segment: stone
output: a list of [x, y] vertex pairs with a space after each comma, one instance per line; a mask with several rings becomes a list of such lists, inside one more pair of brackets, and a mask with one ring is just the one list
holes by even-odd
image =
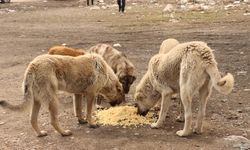
[[117, 43], [112, 46], [116, 47], [122, 47], [121, 44]]
[[249, 92], [250, 92], [250, 89], [245, 89], [242, 91]]
[[244, 149], [249, 149], [250, 147], [250, 140], [245, 137], [236, 135], [231, 135], [226, 137], [225, 136], [224, 141], [228, 144], [226, 145], [231, 146], [235, 148], [239, 148], [243, 150]]
[[94, 6], [89, 9], [91, 10], [100, 10], [100, 7], [98, 6]]
[[245, 0], [242, 2], [249, 4], [250, 2], [250, 0]]
[[174, 8], [172, 4], [167, 4], [165, 8], [164, 7], [163, 12], [165, 12], [170, 13], [174, 11]]
[[237, 75], [240, 75], [245, 76], [247, 73], [247, 71], [239, 71], [238, 70]]

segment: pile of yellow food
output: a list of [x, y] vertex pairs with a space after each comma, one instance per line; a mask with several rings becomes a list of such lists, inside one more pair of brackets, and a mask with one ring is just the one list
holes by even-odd
[[150, 124], [156, 121], [157, 119], [154, 115], [154, 113], [153, 112], [149, 112], [145, 117], [137, 114], [137, 108], [136, 108], [132, 106], [119, 106], [117, 107], [112, 107], [108, 109], [102, 110], [97, 110], [95, 114], [96, 120], [97, 123], [102, 125], [121, 126], [125, 127], [130, 126], [138, 126]]

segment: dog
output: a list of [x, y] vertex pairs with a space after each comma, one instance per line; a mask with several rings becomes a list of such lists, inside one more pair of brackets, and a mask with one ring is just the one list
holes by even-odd
[[104, 59], [111, 67], [115, 73], [118, 77], [120, 82], [122, 83], [125, 94], [129, 93], [130, 87], [136, 79], [135, 75], [135, 68], [131, 61], [129, 60], [125, 54], [119, 51], [111, 46], [107, 44], [97, 44], [97, 45], [92, 47], [88, 50], [87, 51], [91, 53], [96, 53], [101, 55]]
[[[158, 54], [152, 57], [149, 62], [148, 69], [146, 75], [149, 77], [147, 81], [151, 83], [153, 89], [161, 94], [161, 108], [159, 118], [156, 123], [151, 124], [151, 128], [158, 128], [162, 126], [164, 121], [167, 114], [170, 103], [171, 96], [175, 93], [180, 92], [182, 103], [184, 107], [185, 117], [184, 129], [176, 132], [178, 136], [189, 136], [192, 132], [191, 123], [192, 125], [192, 109], [191, 111], [192, 98], [195, 92], [199, 90], [200, 100], [200, 105], [196, 124], [194, 132], [199, 134], [202, 133], [203, 129], [202, 125], [205, 114], [206, 106], [207, 101], [211, 93], [213, 87], [218, 91], [223, 94], [228, 94], [232, 91], [234, 84], [234, 79], [232, 74], [228, 73], [222, 78], [217, 67], [217, 63], [214, 56], [212, 49], [208, 47], [206, 43], [198, 41], [190, 42], [179, 44], [166, 54]], [[135, 96], [136, 105], [137, 105], [138, 114], [142, 115], [146, 115], [150, 108], [154, 106], [157, 101], [150, 99], [153, 96], [143, 94], [146, 92], [140, 92], [140, 87], [138, 87]], [[144, 87], [146, 85], [140, 84]]]
[[[75, 107], [79, 123], [86, 123], [87, 121], [89, 127], [94, 128], [98, 126], [92, 121], [92, 108], [93, 102], [98, 93], [103, 95], [112, 105], [119, 104], [125, 100], [125, 95], [121, 84], [116, 76], [100, 55], [94, 54], [86, 54], [82, 56], [75, 57], [45, 54], [37, 57], [29, 64], [25, 72], [23, 84], [24, 102], [19, 105], [13, 105], [4, 100], [0, 101], [0, 105], [4, 108], [8, 108], [12, 110], [21, 111], [26, 109], [32, 102], [31, 123], [33, 128], [36, 132], [38, 137], [46, 136], [47, 132], [39, 129], [37, 122], [38, 113], [42, 103], [47, 104], [51, 117], [51, 125], [63, 136], [68, 136], [73, 133], [69, 130], [65, 130], [59, 125], [58, 116], [57, 91], [64, 91], [75, 94], [76, 107]], [[81, 110], [82, 96], [85, 96], [87, 105], [87, 111], [86, 120], [82, 117]]]
[[[156, 104], [154, 108], [154, 110], [160, 110], [161, 105], [160, 105], [161, 103], [160, 98], [161, 100], [161, 95], [158, 91], [154, 90], [154, 89], [149, 79], [149, 76], [147, 72], [140, 81], [138, 85], [136, 87], [136, 96], [134, 97], [141, 97], [143, 96], [148, 97], [147, 99], [153, 100], [148, 102], [153, 103], [149, 105], [153, 105]], [[171, 38], [170, 38], [163, 41], [160, 47], [159, 54], [165, 54], [169, 52], [169, 51], [177, 45], [180, 44], [178, 40]], [[181, 121], [183, 120], [182, 113], [181, 111], [180, 114], [177, 118], [177, 121]], [[172, 99], [177, 97], [176, 93], [175, 95], [173, 95]]]
[[[178, 40], [171, 38], [164, 40], [161, 45], [160, 47], [159, 54], [165, 54], [167, 53], [173, 48], [177, 45], [180, 44]], [[159, 100], [155, 107], [155, 110], [160, 110], [160, 103], [161, 103]], [[181, 115], [179, 116], [178, 116], [177, 120], [179, 121], [183, 120], [182, 119]], [[172, 99], [176, 99], [177, 95], [178, 94], [174, 94], [172, 97]], [[181, 114], [183, 113], [179, 113]]]
[[63, 55], [76, 57], [77, 56], [84, 55], [86, 53], [85, 50], [81, 49], [76, 49], [68, 47], [62, 46], [55, 46], [50, 48], [49, 47], [48, 54], [55, 55]]
[[[75, 57], [86, 54], [86, 51], [82, 49], [76, 49], [68, 47], [62, 46], [54, 46], [50, 48], [49, 47], [48, 54], [53, 55], [63, 55]], [[96, 108], [103, 108], [103, 106], [101, 106], [101, 102], [104, 101], [105, 101], [103, 96], [102, 95], [98, 95], [96, 99]], [[75, 98], [76, 100], [75, 94], [73, 97], [73, 102], [74, 106], [76, 105]], [[74, 107], [74, 113], [76, 117], [77, 115], [76, 110]]]
[[166, 54], [167, 53], [173, 48], [179, 44], [180, 44], [178, 40], [171, 38], [164, 40], [161, 45], [160, 47], [159, 54]]

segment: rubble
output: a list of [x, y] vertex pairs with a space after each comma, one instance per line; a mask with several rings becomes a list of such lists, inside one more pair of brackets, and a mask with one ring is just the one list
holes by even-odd
[[117, 43], [112, 46], [114, 47], [122, 47], [121, 44]]
[[98, 6], [93, 6], [89, 9], [92, 10], [100, 10], [100, 7]]
[[164, 13], [170, 13], [174, 11], [174, 6], [171, 4], [167, 4], [165, 8], [163, 10]]
[[240, 148], [241, 150], [248, 149], [250, 148], [250, 140], [242, 136], [232, 135], [225, 137], [224, 140], [228, 146], [231, 146], [235, 148]]
[[237, 75], [241, 76], [245, 76], [247, 73], [247, 71], [239, 71], [238, 70]]

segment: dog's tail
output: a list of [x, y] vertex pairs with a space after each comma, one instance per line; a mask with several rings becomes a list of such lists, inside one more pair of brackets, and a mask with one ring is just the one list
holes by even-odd
[[232, 90], [234, 85], [234, 78], [232, 74], [228, 73], [223, 77], [221, 77], [220, 73], [217, 67], [217, 65], [210, 65], [210, 66], [206, 68], [206, 71], [209, 75], [212, 81], [213, 87], [218, 91], [223, 94], [227, 95], [227, 94], [231, 93]]
[[15, 105], [11, 104], [8, 102], [4, 100], [0, 100], [0, 107], [1, 105], [4, 109], [5, 108], [15, 111], [23, 111], [27, 109], [30, 105], [31, 101], [33, 98], [33, 93], [32, 88], [34, 80], [33, 79], [33, 74], [27, 71], [26, 71], [23, 83], [23, 91], [24, 95], [23, 98], [24, 102], [18, 105]]

